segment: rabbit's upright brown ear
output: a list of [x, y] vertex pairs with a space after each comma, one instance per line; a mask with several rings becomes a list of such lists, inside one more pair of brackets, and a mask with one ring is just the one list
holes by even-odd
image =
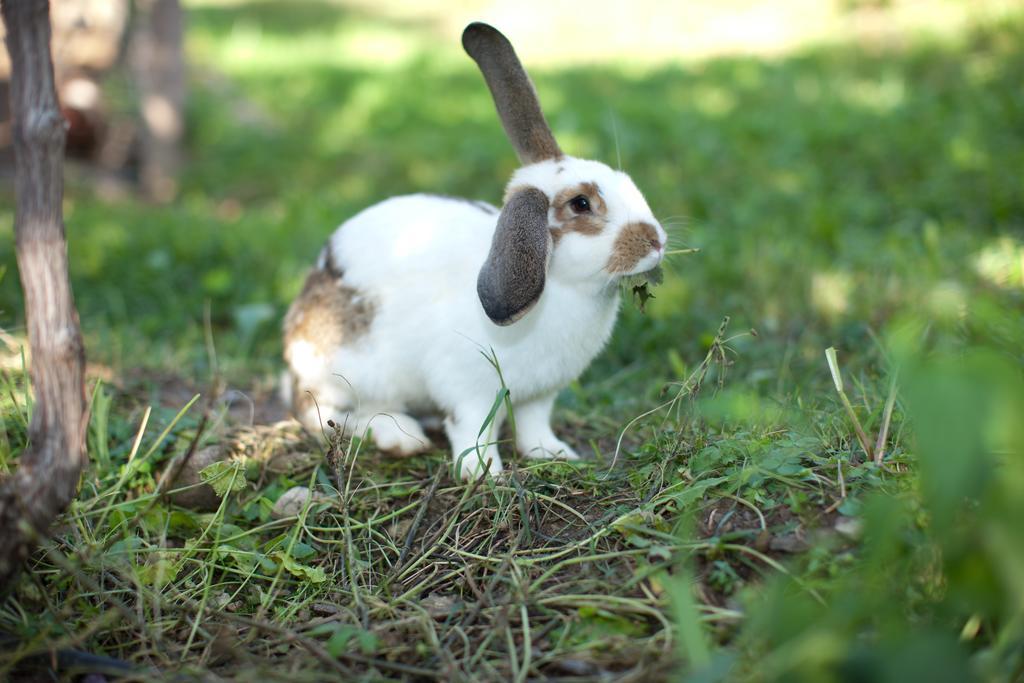
[[463, 32], [462, 43], [467, 53], [476, 61], [486, 80], [507, 135], [512, 143], [520, 160], [524, 165], [562, 157], [563, 153], [557, 143], [544, 117], [535, 91], [512, 46], [506, 37], [490, 25], [477, 22], [469, 25]]
[[478, 295], [488, 317], [497, 325], [509, 325], [525, 315], [539, 299], [544, 289], [551, 238], [548, 223], [549, 200], [543, 192], [534, 187], [523, 187], [509, 195], [498, 219], [489, 254], [479, 274], [477, 284]]

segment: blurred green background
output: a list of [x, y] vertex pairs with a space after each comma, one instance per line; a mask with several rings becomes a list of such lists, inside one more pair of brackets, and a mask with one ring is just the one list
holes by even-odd
[[[243, 376], [277, 364], [279, 320], [319, 247], [337, 224], [361, 208], [394, 194], [429, 191], [497, 201], [515, 162], [480, 77], [457, 43], [464, 17], [507, 18], [507, 29], [533, 75], [555, 132], [569, 153], [620, 164], [636, 181], [679, 245], [700, 247], [699, 256], [677, 256], [646, 320], [630, 311], [605, 362], [619, 366], [647, 356], [660, 363], [669, 347], [693, 350], [724, 314], [762, 333], [760, 347], [806, 343], [818, 365], [820, 334], [839, 344], [880, 326], [906, 306], [953, 320], [976, 292], [1015, 298], [1021, 292], [1022, 169], [1021, 17], [997, 3], [700, 3], [671, 10], [651, 1], [626, 10], [611, 2], [587, 10], [463, 2], [414, 10], [411, 3], [194, 1], [186, 4], [189, 87], [185, 168], [180, 199], [162, 208], [119, 196], [108, 200], [85, 168], [70, 168], [66, 212], [74, 285], [93, 360], [116, 367], [167, 366], [203, 373], [202, 318], [208, 301], [224, 362]], [[22, 326], [17, 279], [11, 266], [0, 284], [1, 325], [15, 332]], [[0, 221], [12, 225], [12, 187], [0, 188]], [[115, 74], [107, 84], [111, 99], [131, 101]], [[3, 262], [13, 265], [10, 227], [0, 237]], [[765, 378], [783, 356], [773, 347], [766, 359]], [[747, 46], [746, 55], [710, 55]]]

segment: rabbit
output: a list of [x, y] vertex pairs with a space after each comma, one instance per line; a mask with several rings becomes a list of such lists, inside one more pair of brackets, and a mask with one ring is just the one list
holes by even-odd
[[619, 279], [658, 267], [665, 253], [666, 234], [630, 177], [599, 162], [574, 158], [563, 153], [546, 122], [532, 84], [505, 35], [485, 23], [471, 23], [462, 34], [462, 45], [481, 69], [506, 132], [522, 165], [508, 181], [501, 209], [484, 202], [427, 194], [393, 197], [364, 210], [342, 224], [328, 240], [284, 322], [285, 379], [294, 414], [308, 430], [319, 434], [329, 419], [352, 435], [370, 434], [379, 450], [404, 457], [433, 447], [415, 415], [441, 413], [458, 475], [465, 479], [501, 473], [503, 464], [495, 443], [506, 415], [503, 406], [488, 420], [503, 383], [513, 410], [515, 447], [526, 457], [578, 459], [577, 453], [551, 430], [551, 414], [557, 394], [578, 377], [608, 341], [619, 311]]

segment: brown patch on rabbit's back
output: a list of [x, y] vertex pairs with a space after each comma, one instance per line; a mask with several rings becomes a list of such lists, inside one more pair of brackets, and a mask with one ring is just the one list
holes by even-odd
[[328, 355], [339, 347], [361, 337], [370, 329], [375, 313], [375, 305], [356, 289], [346, 284], [337, 273], [329, 269], [317, 269], [310, 273], [300, 294], [292, 304], [284, 320], [284, 344], [286, 360], [294, 343], [305, 342], [318, 355]]
[[608, 261], [607, 270], [612, 273], [623, 273], [631, 271], [642, 258], [660, 246], [659, 236], [655, 227], [647, 222], [633, 222], [626, 225], [617, 237], [613, 246], [612, 254]]

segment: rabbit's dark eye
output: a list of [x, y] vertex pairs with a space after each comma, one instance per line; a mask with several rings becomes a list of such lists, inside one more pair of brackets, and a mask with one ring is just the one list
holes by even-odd
[[588, 213], [591, 211], [591, 206], [588, 198], [583, 195], [579, 195], [570, 200], [569, 204], [572, 210], [577, 214]]

